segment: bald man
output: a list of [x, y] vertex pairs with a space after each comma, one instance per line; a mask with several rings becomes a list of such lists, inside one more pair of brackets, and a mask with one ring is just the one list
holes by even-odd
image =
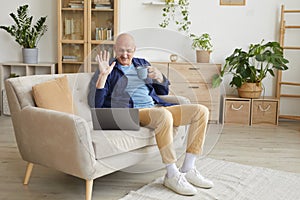
[[[208, 109], [204, 106], [199, 104], [193, 104], [175, 105], [161, 99], [158, 95], [168, 95], [169, 89], [169, 82], [165, 76], [155, 67], [150, 65], [150, 63], [144, 59], [133, 57], [136, 50], [134, 38], [130, 34], [124, 33], [118, 36], [114, 45], [115, 59], [109, 60], [110, 56], [107, 51], [101, 51], [97, 56], [98, 68], [93, 77], [90, 83], [90, 88], [88, 100], [91, 107], [102, 108], [139, 108], [140, 122], [141, 126], [149, 127], [154, 129], [156, 141], [161, 155], [162, 161], [166, 166], [166, 173], [163, 184], [168, 188], [181, 195], [194, 195], [198, 192], [194, 186], [202, 188], [213, 188], [213, 182], [203, 177], [195, 167], [195, 162], [197, 157], [202, 151], [205, 136], [209, 113]], [[182, 125], [189, 125], [185, 158], [182, 166], [179, 170], [176, 165], [177, 158], [173, 144], [173, 127], [177, 127]], [[148, 67], [148, 77], [143, 80], [138, 78], [136, 68], [139, 66]]]

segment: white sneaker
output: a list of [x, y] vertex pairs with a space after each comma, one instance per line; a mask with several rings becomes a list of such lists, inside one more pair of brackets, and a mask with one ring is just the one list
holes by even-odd
[[201, 188], [205, 188], [208, 189], [213, 187], [214, 186], [213, 182], [208, 179], [207, 179], [201, 175], [199, 171], [195, 168], [192, 169], [185, 173], [185, 177], [188, 182], [196, 186]]
[[166, 176], [165, 176], [163, 184], [168, 188], [177, 193], [183, 195], [195, 195], [197, 192], [196, 188], [193, 186], [186, 180], [185, 175], [186, 174], [181, 173], [179, 173], [173, 177], [169, 178]]

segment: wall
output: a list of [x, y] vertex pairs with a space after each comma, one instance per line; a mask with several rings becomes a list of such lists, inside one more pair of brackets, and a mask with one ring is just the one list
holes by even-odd
[[[279, 34], [279, 21], [280, 5], [285, 4], [287, 9], [300, 9], [300, 1], [294, 0], [246, 0], [246, 6], [219, 6], [219, 0], [190, 0], [190, 16], [192, 21], [191, 32], [198, 34], [205, 32], [211, 33], [213, 41], [214, 49], [211, 62], [224, 64], [224, 58], [230, 54], [235, 47], [247, 48], [248, 44], [260, 42], [262, 39], [269, 40], [278, 40]], [[120, 0], [120, 10], [119, 16], [120, 26], [120, 32], [130, 31], [136, 37], [138, 49], [137, 56], [142, 56], [147, 58], [152, 61], [168, 61], [170, 53], [177, 53], [181, 60], [195, 61], [194, 51], [190, 47], [191, 41], [185, 36], [177, 32], [174, 27], [167, 29], [162, 29], [157, 26], [161, 20], [161, 12], [162, 6], [154, 6], [144, 5], [143, 2], [147, 2], [151, 0]], [[56, 1], [50, 0], [12, 0], [10, 1], [5, 1], [5, 6], [0, 7], [0, 24], [7, 25], [11, 24], [12, 22], [9, 16], [9, 12], [15, 12], [18, 6], [28, 3], [30, 6], [30, 14], [36, 17], [47, 15], [48, 21], [49, 29], [41, 40], [38, 46], [40, 50], [39, 61], [57, 61], [57, 10]], [[0, 30], [0, 62], [13, 61], [21, 61], [21, 49], [6, 32]], [[265, 95], [275, 95], [275, 79], [269, 78], [264, 81], [266, 89]], [[289, 112], [297, 112], [300, 116], [300, 111], [295, 111], [295, 106], [299, 101], [292, 103], [285, 103], [286, 107], [281, 109]], [[291, 74], [283, 77], [299, 81], [299, 67], [298, 71], [293, 70]], [[228, 77], [224, 82], [225, 87], [224, 92], [233, 93], [234, 89], [228, 87]], [[293, 66], [297, 60], [299, 53], [294, 52], [287, 56], [293, 58]], [[300, 22], [299, 18], [295, 21]], [[300, 45], [300, 41], [296, 41]]]
[[[263, 39], [266, 41], [274, 40], [279, 41], [279, 30], [280, 8], [283, 3], [287, 9], [300, 9], [300, 1], [292, 0], [252, 0], [246, 1], [246, 6], [219, 6], [219, 0], [190, 0], [190, 18], [192, 22], [191, 33], [200, 34], [206, 32], [210, 33], [212, 37], [214, 48], [211, 62], [224, 64], [224, 59], [234, 51], [232, 50], [238, 47], [246, 49], [250, 43], [258, 43]], [[138, 0], [130, 0], [126, 1], [121, 1], [120, 16], [122, 22], [120, 25], [120, 31], [128, 31], [135, 35], [137, 39], [137, 45], [141, 48], [137, 55], [144, 55], [150, 60], [163, 60], [168, 61], [170, 53], [178, 53], [183, 60], [195, 61], [195, 53], [190, 47], [191, 41], [177, 32], [173, 32], [174, 26], [167, 30], [156, 27], [161, 21], [161, 12], [162, 6], [154, 6], [144, 5]], [[300, 67], [297, 67], [300, 63], [299, 56], [299, 51], [294, 51], [286, 54], [287, 58], [294, 61], [291, 64], [291, 73], [285, 74], [284, 79], [292, 80], [299, 82]], [[281, 106], [282, 114], [293, 114], [300, 115], [299, 103], [299, 99], [294, 100], [284, 100]], [[263, 81], [266, 96], [275, 95], [275, 78], [269, 77]], [[227, 77], [223, 83], [224, 87], [222, 93], [235, 93], [236, 89], [228, 87], [230, 77]], [[300, 31], [291, 33], [298, 38], [296, 41], [288, 41], [286, 42], [300, 46], [300, 38], [295, 35]], [[300, 24], [300, 15], [297, 15], [296, 24]], [[288, 89], [300, 94], [300, 91], [295, 88]], [[148, 0], [142, 1], [147, 2]]]
[[[29, 15], [33, 15], [33, 20], [34, 24], [41, 16], [48, 16], [46, 23], [48, 26], [48, 30], [45, 34], [41, 39], [38, 45], [39, 51], [39, 61], [44, 62], [52, 62], [57, 60], [57, 10], [56, 1], [52, 0], [12, 0], [3, 2], [4, 6], [0, 6], [0, 25], [9, 25], [13, 24], [13, 20], [8, 14], [12, 12], [16, 13], [17, 9], [20, 5], [29, 4]], [[22, 61], [21, 51], [21, 47], [17, 44], [11, 36], [3, 30], [0, 30], [0, 62]]]

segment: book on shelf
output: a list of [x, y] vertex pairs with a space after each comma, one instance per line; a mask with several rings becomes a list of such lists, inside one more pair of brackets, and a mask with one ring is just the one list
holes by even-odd
[[62, 60], [65, 61], [78, 61], [78, 60], [77, 56], [68, 55], [64, 55], [63, 57], [62, 55]]
[[93, 0], [93, 3], [96, 4], [111, 4], [111, 1], [109, 0]]
[[70, 0], [69, 3], [82, 4], [84, 4], [84, 1], [76, 0]]
[[79, 1], [73, 0], [75, 1], [69, 1], [69, 4], [68, 4], [70, 8], [83, 8], [84, 6], [84, 1]]
[[110, 9], [111, 7], [111, 5], [109, 4], [94, 4], [94, 8], [97, 9]]

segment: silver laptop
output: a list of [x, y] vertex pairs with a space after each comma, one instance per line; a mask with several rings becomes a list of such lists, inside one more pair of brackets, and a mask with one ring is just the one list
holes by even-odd
[[92, 108], [91, 111], [92, 120], [93, 124], [93, 129], [96, 130], [138, 130], [140, 129], [139, 120], [139, 112], [137, 108]]

